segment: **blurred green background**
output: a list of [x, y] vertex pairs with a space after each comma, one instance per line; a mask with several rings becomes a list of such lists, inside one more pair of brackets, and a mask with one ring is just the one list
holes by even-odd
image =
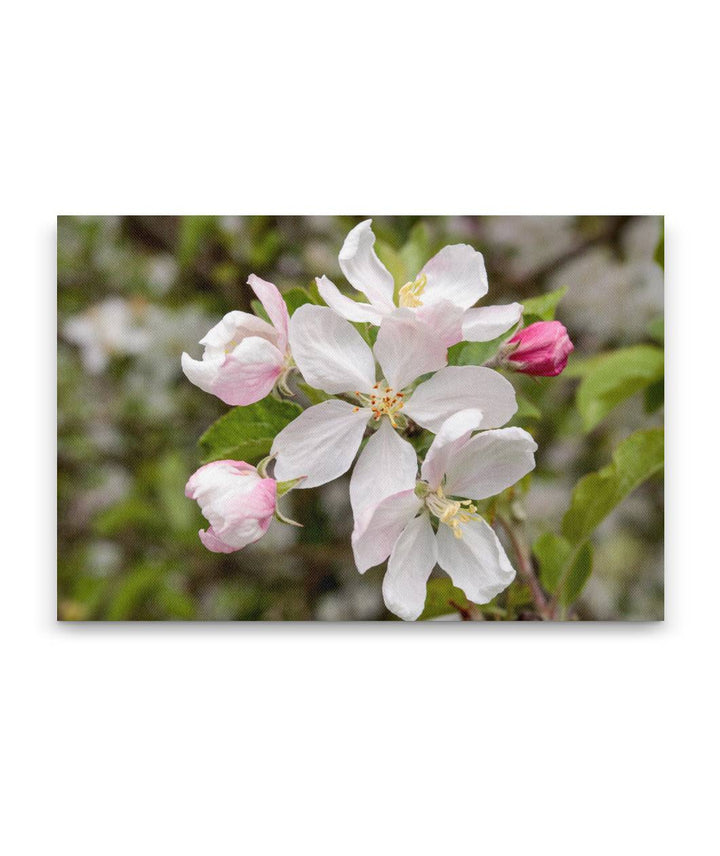
[[[88, 620], [250, 619], [326, 620], [390, 618], [381, 601], [381, 568], [359, 576], [351, 558], [348, 477], [320, 488], [288, 494], [283, 509], [305, 525], [302, 530], [274, 523], [259, 543], [231, 555], [209, 554], [198, 541], [197, 530], [207, 526], [195, 503], [184, 497], [184, 482], [199, 465], [198, 436], [229, 408], [190, 384], [179, 369], [181, 351], [200, 357], [199, 339], [231, 308], [249, 310], [252, 293], [245, 281], [252, 271], [283, 289], [309, 284], [323, 273], [343, 287], [336, 256], [348, 231], [364, 216], [315, 217], [59, 217], [58, 222], [58, 614], [61, 619]], [[527, 541], [558, 526], [579, 476], [607, 465], [618, 442], [637, 429], [662, 425], [662, 411], [649, 409], [643, 396], [631, 396], [590, 432], [584, 430], [574, 401], [581, 365], [596, 354], [621, 346], [662, 341], [663, 275], [655, 256], [663, 222], [658, 217], [400, 217], [373, 218], [380, 251], [390, 266], [394, 253], [419, 256], [420, 265], [445, 244], [467, 242], [484, 253], [491, 286], [485, 304], [506, 303], [569, 286], [557, 312], [577, 347], [565, 374], [555, 379], [512, 378], [538, 410], [518, 421], [538, 439], [537, 468], [523, 503]], [[655, 619], [663, 616], [663, 480], [654, 478], [626, 499], [603, 523], [595, 535], [595, 569], [573, 614], [582, 619]]]

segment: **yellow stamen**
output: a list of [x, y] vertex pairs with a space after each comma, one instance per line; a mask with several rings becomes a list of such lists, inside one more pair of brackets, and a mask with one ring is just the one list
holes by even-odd
[[445, 497], [442, 486], [438, 486], [435, 492], [426, 495], [425, 502], [430, 511], [444, 524], [448, 525], [452, 530], [454, 536], [459, 539], [463, 538], [462, 526], [472, 520], [480, 519], [475, 505], [469, 500], [452, 500]]
[[413, 282], [408, 282], [400, 288], [399, 295], [399, 306], [413, 308], [422, 306], [423, 302], [420, 298], [424, 291], [427, 284], [427, 276], [422, 274]]

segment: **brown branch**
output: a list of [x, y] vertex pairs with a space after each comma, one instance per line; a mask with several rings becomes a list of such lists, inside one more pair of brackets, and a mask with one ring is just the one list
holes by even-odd
[[540, 585], [531, 563], [512, 526], [503, 516], [496, 514], [495, 519], [502, 527], [506, 533], [516, 555], [520, 574], [530, 588], [534, 603], [539, 614], [546, 620], [552, 617], [548, 610], [547, 599]]

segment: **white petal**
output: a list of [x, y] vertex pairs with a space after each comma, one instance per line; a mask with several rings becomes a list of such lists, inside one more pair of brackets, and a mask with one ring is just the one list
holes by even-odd
[[288, 337], [289, 315], [287, 306], [280, 292], [274, 284], [261, 279], [252, 273], [247, 281], [261, 302], [278, 335], [277, 347], [284, 353], [287, 347]]
[[204, 346], [206, 350], [203, 359], [207, 358], [223, 356], [230, 351], [246, 337], [261, 337], [276, 346], [278, 341], [278, 332], [264, 320], [252, 314], [236, 310], [229, 313], [200, 340], [200, 344]]
[[361, 303], [342, 295], [336, 286], [326, 277], [316, 278], [318, 291], [329, 307], [346, 319], [353, 322], [368, 322], [378, 326], [383, 316], [372, 304]]
[[466, 442], [451, 458], [446, 469], [447, 477], [444, 491], [447, 495], [481, 499], [496, 495], [517, 482], [535, 467], [534, 453], [538, 447], [531, 436], [523, 429], [513, 427], [482, 432]]
[[290, 323], [290, 341], [291, 351], [296, 363], [307, 383], [330, 394], [358, 391], [368, 392], [375, 382], [375, 364], [372, 351], [352, 325], [329, 308], [306, 304], [295, 310]]
[[441, 368], [447, 364], [447, 347], [430, 326], [420, 321], [410, 309], [397, 309], [393, 314], [382, 321], [374, 348], [374, 353], [390, 386], [397, 391], [401, 390], [421, 375]]
[[182, 369], [187, 378], [195, 385], [206, 392], [212, 392], [212, 385], [217, 376], [219, 370], [224, 361], [224, 355], [213, 359], [196, 360], [191, 357], [184, 351], [181, 357], [181, 363]]
[[422, 479], [426, 481], [432, 490], [436, 489], [442, 481], [449, 461], [470, 437], [471, 432], [479, 427], [482, 421], [482, 411], [475, 408], [458, 412], [444, 422], [427, 452], [421, 470]]
[[389, 610], [405, 620], [416, 620], [423, 611], [427, 590], [427, 580], [437, 560], [437, 543], [428, 514], [422, 514], [409, 523], [398, 539], [391, 554], [382, 587], [384, 602]]
[[421, 273], [427, 275], [427, 284], [422, 297], [424, 303], [432, 303], [444, 299], [466, 310], [488, 292], [488, 281], [482, 254], [469, 245], [459, 244], [445, 247], [426, 263]]
[[371, 303], [381, 309], [389, 310], [393, 308], [394, 281], [392, 276], [381, 262], [374, 251], [375, 237], [371, 228], [372, 220], [368, 219], [355, 226], [347, 236], [339, 255], [339, 265], [349, 283], [367, 296]]
[[484, 604], [490, 601], [510, 584], [516, 575], [503, 548], [492, 529], [485, 521], [480, 519], [470, 521], [462, 526], [463, 537], [459, 539], [454, 536], [449, 526], [440, 524], [437, 532], [438, 554], [438, 563], [450, 576], [454, 585], [463, 590], [469, 600], [475, 603]]
[[280, 482], [302, 477], [307, 477], [297, 487], [309, 488], [326, 483], [345, 473], [349, 468], [360, 445], [370, 412], [364, 409], [356, 410], [351, 404], [337, 400], [331, 400], [308, 408], [280, 432], [275, 438], [270, 452], [277, 456], [273, 476]]
[[352, 544], [356, 565], [360, 573], [383, 562], [390, 554], [397, 540], [406, 526], [413, 518], [422, 504], [412, 488], [386, 498], [376, 505], [366, 508], [356, 520], [352, 536]]
[[405, 404], [404, 412], [420, 425], [435, 433], [439, 432], [445, 420], [460, 410], [477, 409], [482, 410], [483, 418], [480, 428], [500, 427], [518, 410], [513, 385], [497, 372], [487, 368], [476, 366], [449, 366], [438, 371], [433, 377], [419, 385]]
[[368, 506], [377, 504], [388, 496], [409, 489], [414, 489], [417, 477], [417, 456], [414, 448], [395, 431], [387, 418], [383, 418], [379, 428], [370, 438], [362, 451], [354, 468], [350, 483], [350, 497], [354, 515], [357, 519], [361, 511]]
[[462, 337], [464, 341], [475, 342], [484, 342], [491, 341], [506, 332], [518, 322], [522, 316], [523, 306], [517, 302], [507, 305], [501, 305], [467, 309], [464, 315], [462, 323]]
[[463, 340], [462, 326], [465, 310], [447, 300], [440, 300], [436, 302], [420, 306], [413, 310], [417, 318], [432, 328], [436, 337], [449, 347]]

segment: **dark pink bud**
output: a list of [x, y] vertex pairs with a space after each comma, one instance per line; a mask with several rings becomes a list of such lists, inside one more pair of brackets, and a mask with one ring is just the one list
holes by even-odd
[[564, 326], [559, 321], [541, 322], [533, 324], [519, 331], [507, 342], [505, 347], [512, 350], [505, 358], [505, 365], [515, 371], [531, 375], [548, 377], [557, 376], [565, 369], [569, 354], [575, 349]]

